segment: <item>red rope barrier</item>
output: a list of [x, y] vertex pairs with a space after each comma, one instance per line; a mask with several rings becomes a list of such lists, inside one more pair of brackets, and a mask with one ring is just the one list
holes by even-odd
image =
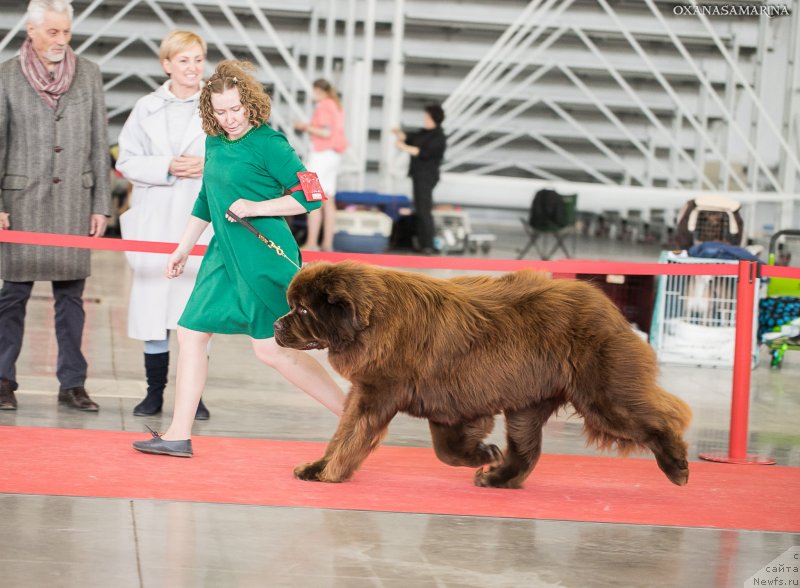
[[373, 254], [308, 252], [303, 252], [304, 261], [326, 260], [336, 262], [348, 259], [388, 267], [474, 271], [512, 272], [524, 269], [530, 269], [560, 274], [662, 275], [705, 275], [728, 276], [735, 275], [735, 266], [728, 264], [670, 264], [573, 259], [563, 259], [554, 261], [497, 259], [433, 256]]
[[[528, 268], [560, 274], [662, 275], [700, 275], [733, 276], [738, 272], [733, 264], [669, 264], [566, 259], [554, 261], [497, 259], [460, 257], [343, 253], [315, 252], [303, 252], [304, 261], [326, 260], [334, 262], [350, 259], [381, 266], [409, 268], [508, 272]], [[171, 253], [176, 247], [175, 243], [129, 240], [114, 238], [99, 238], [86, 236], [5, 230], [0, 232], [0, 242], [34, 245], [152, 253]], [[771, 276], [800, 279], [800, 268], [761, 265], [761, 275], [767, 277]], [[191, 255], [204, 255], [207, 246], [198, 245], [192, 250]]]
[[[727, 276], [736, 275], [736, 266], [729, 264], [670, 264], [564, 259], [555, 261], [496, 259], [459, 257], [374, 254], [312, 252], [303, 252], [304, 261], [326, 260], [334, 262], [349, 259], [382, 266], [407, 268], [507, 272], [528, 268], [559, 274], [663, 275], [704, 275]], [[171, 253], [176, 248], [176, 243], [142, 241], [72, 235], [5, 230], [0, 232], [0, 242], [34, 245], [83, 248], [89, 249], [157, 253]], [[204, 255], [206, 246], [196, 246], [192, 251], [191, 255]], [[800, 268], [795, 276], [800, 279]]]
[[762, 265], [761, 270], [761, 275], [764, 277], [779, 277], [796, 279], [800, 279], [800, 268], [795, 267]]
[[[156, 253], [172, 253], [178, 244], [171, 243], [103, 238], [84, 236], [10, 230], [1, 230], [0, 235], [0, 242], [46, 246], [69, 247], [85, 249]], [[192, 249], [191, 255], [204, 255], [207, 246], [197, 246]]]

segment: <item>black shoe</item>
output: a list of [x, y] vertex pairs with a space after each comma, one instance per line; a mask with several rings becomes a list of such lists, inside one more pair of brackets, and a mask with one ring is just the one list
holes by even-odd
[[152, 435], [151, 439], [144, 441], [137, 441], [132, 443], [133, 447], [137, 450], [144, 453], [175, 456], [176, 457], [192, 457], [193, 453], [191, 439], [171, 441], [162, 440], [159, 434], [148, 427]]
[[0, 379], [0, 410], [17, 410], [17, 401], [14, 392], [17, 388], [17, 383], [4, 379]]
[[195, 420], [209, 420], [210, 416], [210, 413], [206, 406], [205, 406], [201, 397], [196, 411]]
[[95, 412], [99, 411], [99, 405], [90, 399], [83, 385], [77, 387], [69, 388], [60, 390], [58, 396], [58, 402], [65, 406], [79, 410], [89, 412]]

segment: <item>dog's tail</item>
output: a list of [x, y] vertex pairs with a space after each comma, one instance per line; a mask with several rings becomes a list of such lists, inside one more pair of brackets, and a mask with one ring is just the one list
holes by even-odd
[[691, 423], [692, 413], [690, 407], [681, 399], [656, 385], [645, 400], [627, 403], [622, 406], [615, 406], [614, 417], [598, 419], [597, 414], [579, 410], [584, 418], [584, 428], [587, 439], [587, 445], [593, 445], [602, 450], [615, 450], [624, 455], [637, 451], [652, 449], [651, 445], [653, 436], [660, 436], [668, 433], [676, 437], [681, 437]]

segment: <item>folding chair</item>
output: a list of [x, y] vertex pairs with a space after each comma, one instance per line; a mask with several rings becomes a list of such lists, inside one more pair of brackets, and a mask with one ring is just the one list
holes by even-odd
[[[542, 260], [549, 260], [560, 248], [568, 259], [572, 256], [563, 240], [570, 231], [573, 239], [572, 247], [573, 255], [575, 250], [575, 232], [570, 230], [574, 227], [576, 215], [577, 194], [562, 195], [553, 190], [543, 189], [536, 193], [532, 201], [528, 219], [520, 219], [529, 238], [528, 242], [519, 254], [518, 259], [522, 259], [534, 245]], [[554, 241], [550, 250], [545, 244], [547, 234], [552, 235]]]

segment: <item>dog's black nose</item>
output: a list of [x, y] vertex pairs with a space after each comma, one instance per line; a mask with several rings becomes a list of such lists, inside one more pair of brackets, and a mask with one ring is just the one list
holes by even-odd
[[279, 319], [275, 321], [273, 325], [274, 331], [278, 332], [282, 332], [285, 328], [283, 322]]

